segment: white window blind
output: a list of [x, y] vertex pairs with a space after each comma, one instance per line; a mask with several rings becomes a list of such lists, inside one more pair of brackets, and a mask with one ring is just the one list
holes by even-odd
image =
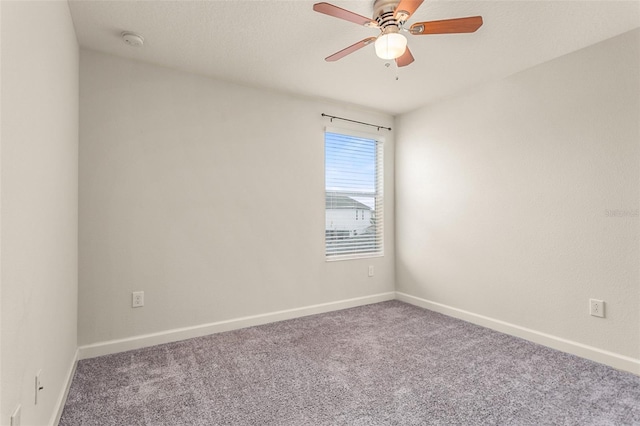
[[338, 260], [383, 255], [383, 142], [375, 139], [334, 132], [327, 130], [325, 134], [325, 212], [326, 218], [325, 237], [326, 260]]

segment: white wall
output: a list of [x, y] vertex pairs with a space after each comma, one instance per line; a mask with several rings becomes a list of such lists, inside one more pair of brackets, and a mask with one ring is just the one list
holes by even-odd
[[[1, 327], [2, 350], [1, 354], [2, 398], [0, 424], [9, 424], [9, 417], [18, 404], [22, 404], [22, 425], [53, 424], [76, 353], [77, 299], [78, 85], [78, 48], [67, 2], [58, 1], [38, 2], [6, 2], [2, 3], [1, 29], [2, 51], [1, 206]], [[38, 405], [34, 405], [34, 376], [42, 368], [43, 387]]]
[[[388, 126], [393, 125], [393, 117], [346, 106], [300, 98], [232, 84], [82, 49], [80, 64], [80, 190], [79, 343], [84, 345], [237, 318], [393, 291], [394, 280], [393, 195], [393, 133], [385, 133], [386, 248], [384, 258], [331, 262], [324, 262], [324, 126], [340, 124], [320, 117], [322, 112]], [[132, 290], [145, 291], [145, 307], [134, 309], [130, 307]], [[368, 264], [375, 265], [376, 276], [367, 276]]]
[[0, 0], [0, 424], [2, 424], [3, 413], [2, 404], [3, 399], [2, 384], [2, 347], [2, 291], [2, 243], [1, 245], [2, 237], [2, 175], [1, 171], [2, 157], [2, 133], [1, 129], [2, 117], [2, 56], [1, 52], [2, 40], [2, 3]]
[[[640, 374], [640, 344], [639, 207], [640, 30], [636, 30], [528, 70], [498, 82], [397, 118], [396, 185], [397, 291], [428, 301], [450, 313], [468, 313], [467, 318], [486, 317], [561, 339], [592, 347], [635, 362]], [[588, 316], [588, 298], [606, 300], [606, 320]]]

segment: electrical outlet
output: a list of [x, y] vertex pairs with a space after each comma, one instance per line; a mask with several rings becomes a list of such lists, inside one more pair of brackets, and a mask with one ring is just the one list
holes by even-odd
[[21, 422], [21, 405], [18, 405], [18, 406], [13, 413], [10, 418], [10, 426], [20, 426]]
[[589, 309], [590, 315], [598, 317], [604, 317], [604, 301], [595, 299], [590, 299], [589, 302]]
[[143, 307], [144, 305], [144, 292], [142, 291], [135, 291], [137, 292], [132, 292], [132, 307], [134, 308], [139, 307]]
[[369, 277], [373, 277], [374, 275], [374, 267], [373, 265], [369, 265], [368, 268], [368, 275]]
[[43, 390], [45, 388], [43, 388], [41, 380], [42, 370], [39, 370], [36, 375], [35, 378], [35, 398], [34, 402], [36, 406], [38, 403], [39, 392]]

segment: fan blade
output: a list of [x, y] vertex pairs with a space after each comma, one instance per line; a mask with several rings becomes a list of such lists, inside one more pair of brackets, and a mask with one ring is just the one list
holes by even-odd
[[371, 19], [333, 5], [325, 2], [324, 2], [314, 4], [313, 9], [314, 11], [338, 18], [352, 22], [369, 27], [378, 27], [377, 23]]
[[336, 61], [372, 43], [376, 40], [376, 37], [370, 37], [356, 43], [329, 56], [324, 60], [330, 62]]
[[410, 33], [414, 35], [441, 34], [452, 33], [471, 33], [476, 31], [483, 23], [482, 16], [475, 16], [473, 17], [459, 18], [453, 19], [414, 23], [410, 28]]
[[401, 0], [396, 8], [395, 13], [395, 19], [399, 21], [405, 21], [409, 19], [409, 18], [415, 11], [423, 2], [425, 0]]
[[408, 65], [414, 62], [414, 58], [410, 51], [410, 50], [407, 46], [405, 53], [401, 56], [398, 58], [396, 58], [396, 63], [398, 67], [403, 67]]

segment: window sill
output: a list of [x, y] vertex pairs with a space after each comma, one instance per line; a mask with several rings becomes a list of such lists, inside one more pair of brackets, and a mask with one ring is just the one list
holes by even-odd
[[364, 259], [369, 258], [384, 257], [384, 253], [363, 253], [359, 254], [339, 255], [325, 256], [325, 262], [331, 262], [347, 260], [351, 260]]

